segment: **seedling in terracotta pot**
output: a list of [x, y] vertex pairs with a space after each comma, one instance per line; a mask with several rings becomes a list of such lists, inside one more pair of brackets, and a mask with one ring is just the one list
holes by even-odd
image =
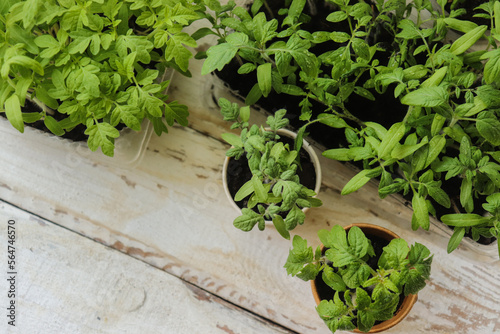
[[293, 238], [293, 247], [290, 251], [285, 267], [288, 273], [307, 281], [311, 279], [317, 305], [317, 312], [332, 332], [339, 330], [352, 330], [357, 329], [363, 332], [375, 331], [395, 325], [387, 320], [402, 320], [416, 300], [416, 293], [424, 288], [430, 275], [432, 256], [427, 248], [417, 242], [410, 248], [405, 240], [399, 238], [391, 232], [373, 225], [361, 224], [363, 230], [357, 226], [350, 227], [347, 234], [346, 229], [336, 224], [330, 231], [320, 230], [318, 235], [323, 245], [318, 247], [315, 252], [307, 245], [307, 241], [297, 235]]
[[[267, 119], [268, 128], [249, 124], [250, 110], [248, 106], [240, 108], [236, 103], [232, 103], [225, 99], [220, 99], [219, 103], [224, 120], [235, 122], [231, 129], [241, 129], [241, 135], [229, 133], [222, 134], [222, 138], [233, 146], [226, 153], [227, 157], [237, 160], [245, 159], [249, 162], [239, 169], [229, 168], [227, 178], [233, 177], [244, 182], [234, 195], [234, 202], [244, 201], [244, 206], [241, 210], [243, 214], [234, 220], [234, 226], [244, 231], [251, 231], [256, 224], [260, 230], [264, 230], [266, 220], [271, 221], [282, 236], [289, 239], [289, 231], [304, 223], [305, 215], [302, 208], [316, 207], [322, 204], [320, 200], [315, 198], [316, 192], [304, 185], [300, 176], [304, 161], [299, 153], [303, 142], [302, 136], [298, 137], [294, 145], [294, 140], [282, 135], [284, 128], [288, 123], [288, 119], [284, 118], [286, 111], [281, 109]], [[316, 177], [312, 186], [319, 185], [320, 172], [316, 171]], [[246, 180], [243, 171], [244, 167], [248, 167], [249, 174]], [[309, 167], [309, 172], [314, 172], [314, 168]]]

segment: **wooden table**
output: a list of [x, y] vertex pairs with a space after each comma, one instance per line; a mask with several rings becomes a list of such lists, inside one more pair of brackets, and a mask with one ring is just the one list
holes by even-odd
[[[152, 138], [139, 165], [120, 168], [100, 162], [64, 142], [29, 130], [20, 135], [3, 121], [0, 125], [1, 156], [0, 171], [0, 223], [2, 311], [0, 333], [329, 333], [317, 315], [308, 283], [288, 276], [283, 266], [292, 242], [282, 239], [273, 227], [246, 233], [232, 227], [232, 221], [238, 215], [227, 201], [222, 188], [221, 171], [225, 151], [228, 147], [219, 137], [230, 125], [223, 122], [213, 98], [229, 93], [215, 84], [211, 76], [200, 77], [201, 61], [192, 61], [193, 78], [174, 76], [170, 92], [172, 98], [190, 107], [190, 127], [171, 127], [169, 134]], [[434, 224], [429, 231], [412, 231], [410, 227], [411, 211], [398, 196], [379, 199], [375, 184], [369, 184], [360, 191], [343, 197], [339, 191], [355, 172], [342, 164], [320, 157], [324, 177], [320, 196], [325, 205], [308, 212], [305, 224], [294, 231], [318, 245], [317, 230], [336, 224], [367, 222], [388, 227], [410, 242], [424, 243], [435, 254], [431, 278], [408, 318], [387, 333], [500, 333], [500, 264], [495, 246], [477, 250], [462, 245], [450, 255], [445, 252], [450, 233]], [[16, 327], [7, 326], [7, 228], [9, 220], [16, 223]], [[254, 113], [254, 121], [263, 122], [265, 116]]]

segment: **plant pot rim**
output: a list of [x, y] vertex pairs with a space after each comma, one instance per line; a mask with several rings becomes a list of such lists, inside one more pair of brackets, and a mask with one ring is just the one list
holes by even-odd
[[[314, 190], [316, 194], [314, 197], [318, 195], [321, 187], [322, 179], [322, 175], [320, 163], [317, 155], [312, 145], [304, 138], [302, 147], [309, 155], [314, 166], [315, 171], [316, 175], [316, 181]], [[237, 210], [237, 212], [241, 213], [241, 208], [238, 207], [230, 193], [228, 188], [226, 175], [230, 159], [230, 157], [225, 157], [223, 165], [222, 174], [222, 179], [224, 191], [232, 207]], [[279, 129], [277, 134], [282, 134], [294, 139], [297, 137], [296, 133], [287, 129]], [[305, 213], [309, 208], [304, 208], [301, 210]], [[269, 130], [269, 127], [264, 129]]]
[[[387, 330], [393, 327], [399, 323], [408, 315], [418, 298], [418, 294], [410, 294], [404, 298], [401, 306], [396, 311], [393, 317], [390, 319], [373, 326], [368, 333], [375, 333]], [[376, 225], [364, 223], [356, 223], [345, 226], [344, 229], [347, 231], [354, 226], [361, 228], [363, 232], [390, 240], [400, 238], [396, 233], [383, 227]], [[311, 280], [310, 283], [313, 296], [317, 305], [321, 302], [321, 300], [317, 291], [315, 280]], [[356, 328], [353, 332], [358, 333], [363, 333]], [[323, 245], [320, 246], [323, 250]]]

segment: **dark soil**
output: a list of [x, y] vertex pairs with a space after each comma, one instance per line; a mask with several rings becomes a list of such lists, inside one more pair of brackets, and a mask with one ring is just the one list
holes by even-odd
[[[70, 131], [68, 131], [63, 135], [61, 137], [77, 142], [80, 141], [87, 141], [88, 136], [84, 134], [85, 129], [86, 129], [84, 125], [80, 124]], [[22, 113], [37, 112], [41, 112], [40, 108], [32, 102], [28, 100], [25, 101], [25, 106], [21, 107]], [[44, 124], [43, 120], [40, 120], [33, 123], [25, 123], [25, 125], [48, 133], [52, 133]], [[67, 116], [56, 112], [52, 117], [58, 121], [59, 121], [67, 117]], [[1, 117], [6, 117], [5, 113], [0, 113]]]
[[[388, 245], [390, 241], [380, 237], [371, 235], [363, 231], [370, 240], [373, 247], [375, 251], [375, 255], [366, 262], [372, 269], [376, 270], [378, 267], [378, 261], [383, 251], [383, 248]], [[318, 292], [318, 294], [321, 300], [333, 300], [335, 293], [335, 291], [331, 288], [321, 279], [322, 273], [320, 273], [314, 281]], [[397, 308], [398, 309], [400, 308], [403, 302], [404, 298], [404, 294], [400, 294], [399, 301]], [[363, 288], [370, 296], [373, 291], [373, 287], [369, 287], [367, 288]], [[345, 301], [344, 298], [343, 293], [339, 294], [341, 300]], [[327, 248], [322, 249], [324, 255], [327, 249]], [[381, 323], [382, 322], [378, 321], [374, 325]], [[355, 290], [351, 288], [351, 292], [355, 292]], [[355, 320], [355, 325], [357, 325]]]
[[[248, 165], [248, 161], [244, 155], [237, 160], [230, 158], [227, 170], [227, 181], [229, 192], [233, 198], [240, 188], [248, 181], [252, 178], [252, 174]], [[301, 167], [297, 172], [301, 182], [307, 188], [314, 190], [316, 182], [316, 175], [313, 163], [308, 153], [303, 148], [299, 151]], [[293, 148], [294, 142], [292, 138], [281, 136], [280, 141], [286, 144], [289, 144], [291, 148]], [[241, 209], [247, 207], [249, 196], [241, 201], [235, 202]], [[286, 217], [286, 213], [282, 214]]]

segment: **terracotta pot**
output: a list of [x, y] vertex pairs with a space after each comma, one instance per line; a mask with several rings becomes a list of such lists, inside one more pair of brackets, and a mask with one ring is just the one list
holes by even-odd
[[[319, 160], [312, 146], [304, 139], [302, 147], [309, 155], [314, 166], [316, 177], [315, 187], [314, 190], [316, 194], [315, 198], [319, 192], [321, 185], [322, 178], [320, 165]], [[227, 156], [224, 161], [222, 173], [222, 178], [224, 190], [227, 197], [232, 206], [239, 212], [241, 213], [241, 209], [238, 207], [230, 193], [227, 182], [227, 171], [230, 159], [232, 159]], [[297, 134], [289, 130], [284, 129], [280, 129], [277, 133], [284, 136], [295, 139]], [[305, 213], [309, 208], [304, 208], [301, 210]]]
[[[409, 295], [405, 297], [400, 307], [396, 311], [392, 319], [390, 319], [373, 326], [368, 333], [377, 333], [391, 328], [403, 320], [407, 316], [411, 309], [418, 299], [418, 295]], [[359, 223], [357, 224], [351, 224], [343, 228], [347, 231], [354, 226], [361, 228], [368, 238], [371, 235], [379, 237], [389, 241], [399, 237], [397, 234], [385, 228], [370, 224]], [[311, 285], [312, 293], [317, 305], [321, 302], [321, 300], [317, 290], [315, 280], [311, 280]], [[364, 333], [355, 328], [354, 333]], [[322, 249], [325, 247], [321, 244]]]

